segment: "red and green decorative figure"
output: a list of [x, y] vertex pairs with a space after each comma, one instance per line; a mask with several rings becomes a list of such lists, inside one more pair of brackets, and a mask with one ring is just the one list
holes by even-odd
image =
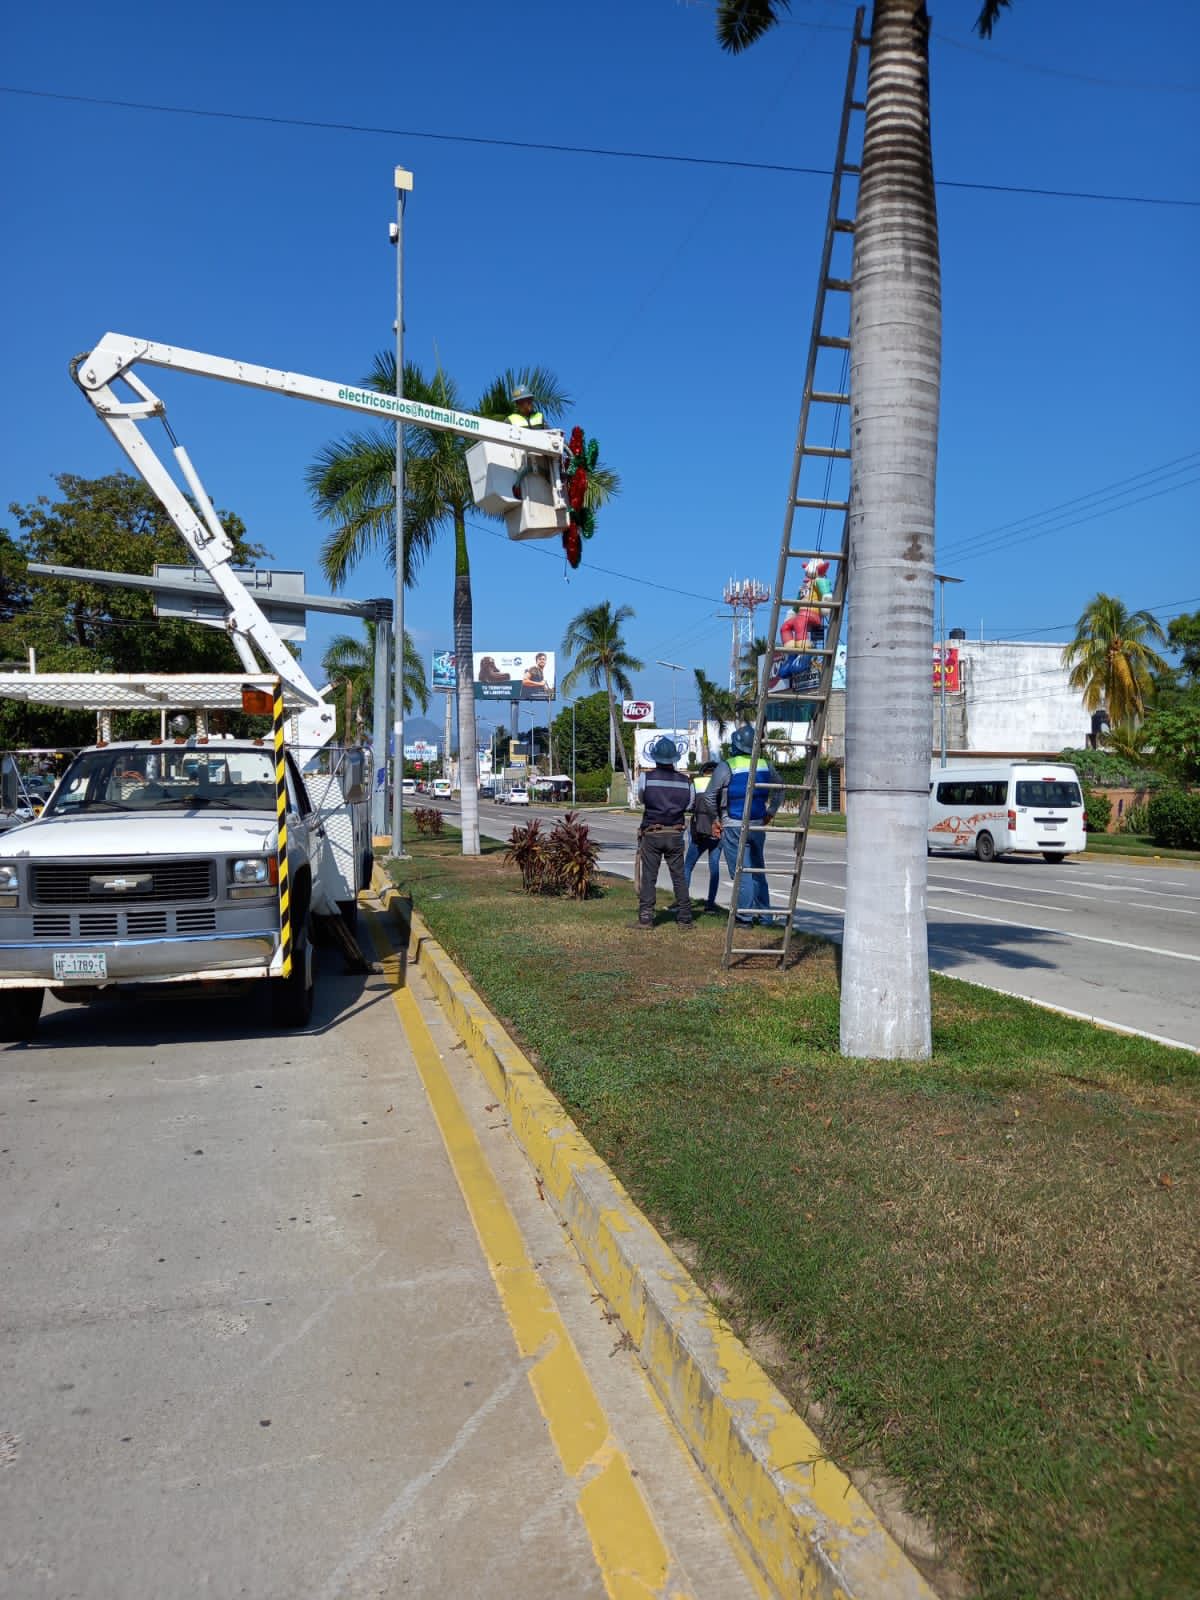
[[582, 540], [593, 537], [595, 529], [595, 512], [585, 505], [590, 472], [595, 468], [599, 452], [598, 442], [593, 439], [586, 439], [581, 428], [577, 426], [572, 430], [567, 443], [567, 457], [564, 475], [571, 517], [567, 528], [562, 535], [562, 542], [569, 565], [574, 569], [580, 564], [582, 553]]

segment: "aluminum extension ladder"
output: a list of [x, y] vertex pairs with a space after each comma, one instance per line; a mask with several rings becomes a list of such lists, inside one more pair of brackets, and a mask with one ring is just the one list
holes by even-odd
[[[864, 11], [856, 12], [793, 461], [770, 615], [769, 648], [761, 663], [752, 760], [738, 845], [723, 959], [725, 968], [736, 958], [758, 956], [786, 965], [816, 788], [846, 598], [849, 527], [850, 398], [848, 390], [851, 271], [860, 164], [846, 159], [850, 142], [861, 152], [866, 89], [859, 90], [860, 56], [865, 63]], [[776, 784], [756, 780], [769, 716], [801, 722], [806, 707], [808, 724], [802, 780]], [[783, 608], [819, 610], [826, 621], [822, 638], [801, 652], [808, 660], [806, 672], [771, 683]], [[781, 943], [749, 944], [736, 914], [745, 878], [788, 879], [787, 905], [747, 913], [783, 930]], [[810, 562], [828, 562], [831, 575], [829, 596], [816, 598], [805, 568]], [[772, 866], [766, 855], [776, 834], [790, 838], [793, 851], [791, 865]], [[822, 548], [826, 523], [832, 513], [840, 517], [840, 541], [833, 549]], [[755, 794], [765, 793], [768, 812], [778, 813], [774, 821], [750, 822]], [[750, 834], [763, 840], [765, 867], [752, 866], [746, 853]], [[829, 443], [809, 442], [816, 435]]]

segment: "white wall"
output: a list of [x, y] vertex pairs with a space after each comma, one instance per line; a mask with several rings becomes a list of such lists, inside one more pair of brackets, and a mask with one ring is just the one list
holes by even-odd
[[966, 726], [966, 747], [971, 751], [1018, 752], [1056, 752], [1065, 747], [1083, 747], [1090, 728], [1090, 717], [1084, 708], [1082, 694], [1069, 686], [1060, 643], [1036, 643], [958, 640]]

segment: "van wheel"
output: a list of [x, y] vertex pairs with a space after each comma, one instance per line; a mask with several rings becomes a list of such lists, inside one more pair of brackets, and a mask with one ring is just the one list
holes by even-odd
[[0, 990], [0, 1042], [22, 1042], [31, 1040], [35, 1035], [43, 1004], [44, 991], [41, 987]]
[[276, 1026], [289, 1030], [306, 1027], [312, 1015], [314, 995], [313, 949], [306, 920], [302, 927], [296, 929], [292, 957], [291, 974], [286, 978], [270, 979], [272, 1019]]
[[993, 861], [996, 855], [996, 848], [992, 835], [987, 832], [981, 832], [977, 835], [975, 851], [977, 859], [985, 863]]
[[1065, 858], [1065, 852], [1059, 851], [1042, 851], [1044, 860], [1049, 863], [1061, 863]]

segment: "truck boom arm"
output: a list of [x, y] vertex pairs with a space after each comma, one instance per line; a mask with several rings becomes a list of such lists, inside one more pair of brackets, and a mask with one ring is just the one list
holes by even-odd
[[[300, 714], [300, 743], [320, 748], [333, 737], [335, 715], [231, 566], [232, 546], [186, 450], [170, 434], [177, 466], [195, 501], [196, 511], [141, 432], [140, 423], [157, 417], [166, 423], [165, 404], [132, 369], [139, 365], [156, 366], [456, 434], [467, 439], [514, 446], [527, 454], [548, 458], [549, 471], [557, 477], [563, 445], [562, 431], [525, 428], [326, 380], [109, 332], [92, 351], [75, 359], [71, 373], [132, 464], [160, 500], [193, 556], [210, 576], [227, 603], [233, 640], [244, 666], [253, 666], [249, 640], [305, 709]], [[118, 380], [125, 383], [136, 398], [125, 399], [112, 388]]]

